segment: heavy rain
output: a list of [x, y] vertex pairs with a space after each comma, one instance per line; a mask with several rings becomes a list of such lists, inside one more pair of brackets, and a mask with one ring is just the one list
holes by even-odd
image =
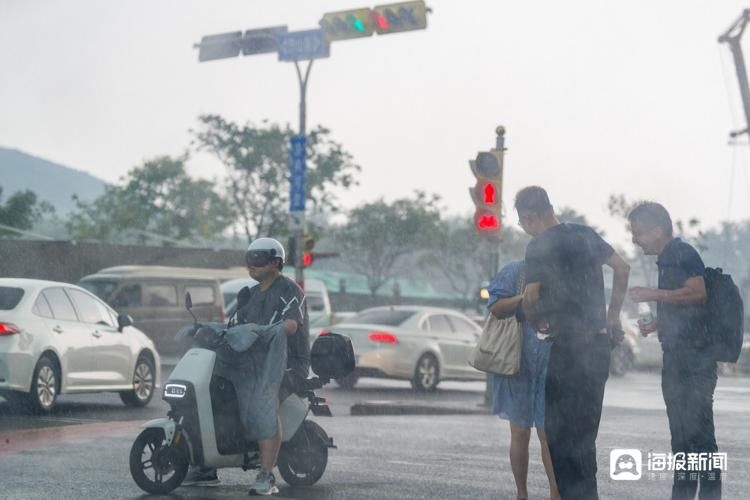
[[3, 0], [0, 5], [0, 498], [16, 499], [188, 498], [215, 499], [267, 496], [303, 499], [746, 499], [750, 486], [750, 289], [750, 86], [746, 71], [750, 7], [738, 0], [634, 2], [526, 2], [415, 0], [368, 5], [347, 0], [132, 0]]

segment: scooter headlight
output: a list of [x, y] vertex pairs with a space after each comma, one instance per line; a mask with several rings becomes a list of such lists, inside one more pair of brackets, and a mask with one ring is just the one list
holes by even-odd
[[180, 384], [166, 384], [164, 390], [164, 398], [183, 398], [187, 393], [187, 386]]

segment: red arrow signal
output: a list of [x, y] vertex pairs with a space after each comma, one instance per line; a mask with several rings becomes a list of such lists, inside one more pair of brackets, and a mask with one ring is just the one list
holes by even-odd
[[477, 220], [476, 224], [478, 229], [482, 231], [487, 230], [496, 230], [500, 229], [500, 223], [498, 218], [496, 215], [488, 213], [483, 213]]
[[496, 202], [496, 189], [493, 183], [490, 182], [485, 185], [484, 190], [484, 204], [494, 205]]

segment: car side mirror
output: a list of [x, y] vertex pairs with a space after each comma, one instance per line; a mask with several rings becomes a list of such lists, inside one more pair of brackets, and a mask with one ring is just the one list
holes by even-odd
[[119, 314], [117, 318], [118, 326], [118, 332], [122, 332], [124, 328], [128, 326], [132, 326], [134, 324], [133, 320], [131, 316], [126, 314]]

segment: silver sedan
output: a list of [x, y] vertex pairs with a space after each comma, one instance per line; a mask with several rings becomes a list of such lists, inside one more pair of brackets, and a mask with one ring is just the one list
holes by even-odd
[[355, 371], [344, 379], [336, 380], [340, 386], [352, 388], [360, 377], [376, 377], [409, 380], [416, 391], [433, 391], [441, 380], [484, 380], [486, 375], [470, 366], [468, 361], [481, 332], [480, 327], [465, 315], [449, 309], [415, 306], [389, 306], [366, 309], [327, 330], [351, 337], [354, 349], [356, 362]]
[[47, 413], [53, 410], [58, 394], [112, 391], [118, 391], [123, 402], [131, 406], [143, 406], [149, 403], [159, 383], [160, 358], [152, 341], [142, 332], [134, 327], [129, 316], [119, 314], [85, 289], [66, 283], [27, 279], [0, 278], [0, 394], [12, 403], [38, 413]]

